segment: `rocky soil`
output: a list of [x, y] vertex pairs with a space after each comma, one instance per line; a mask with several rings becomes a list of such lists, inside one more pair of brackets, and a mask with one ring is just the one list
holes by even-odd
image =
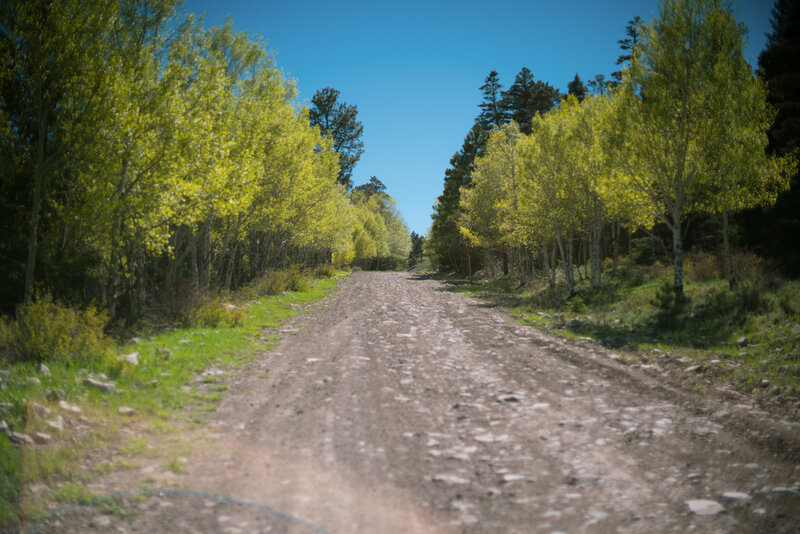
[[353, 273], [337, 295], [286, 328], [283, 340], [241, 375], [227, 379], [231, 385], [217, 412], [209, 414], [206, 427], [184, 436], [193, 449], [183, 473], [165, 473], [145, 463], [140, 470], [115, 472], [102, 481], [103, 492], [135, 496], [146, 478], [161, 491], [125, 501], [124, 510], [108, 510], [99, 505], [67, 508], [28, 530], [42, 532], [403, 533], [800, 532], [800, 423], [760, 410], [755, 403], [729, 393], [685, 391], [667, 375], [623, 363], [613, 353], [592, 343], [566, 341], [510, 320], [503, 311], [447, 290], [445, 283], [405, 273]]

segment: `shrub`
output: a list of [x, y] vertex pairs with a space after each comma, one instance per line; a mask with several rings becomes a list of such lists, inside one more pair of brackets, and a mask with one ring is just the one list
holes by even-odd
[[648, 270], [646, 267], [638, 265], [626, 258], [618, 264], [617, 274], [621, 280], [623, 280], [625, 284], [631, 287], [637, 286], [643, 284], [647, 278]]
[[292, 291], [306, 291], [309, 287], [309, 281], [306, 275], [296, 264], [284, 271], [286, 277], [285, 288]]
[[755, 278], [759, 272], [764, 271], [764, 265], [762, 260], [753, 253], [737, 251], [737, 252], [732, 253], [731, 260], [732, 266], [734, 273], [737, 278]]
[[686, 265], [686, 269], [692, 280], [699, 281], [706, 281], [716, 279], [722, 277], [719, 258], [717, 256], [704, 251], [700, 251], [691, 254], [687, 260]]
[[582, 298], [578, 296], [574, 296], [567, 301], [567, 309], [571, 312], [577, 314], [582, 313], [586, 311], [586, 306]]
[[332, 264], [324, 264], [317, 267], [314, 272], [314, 276], [317, 278], [330, 278], [336, 275], [337, 273], [336, 269], [334, 268]]
[[202, 305], [194, 311], [191, 317], [191, 323], [205, 327], [215, 327], [225, 320], [225, 311], [219, 300], [218, 297]]
[[[294, 265], [284, 270], [268, 270], [260, 277], [252, 283], [246, 291], [255, 297], [259, 297], [279, 294], [286, 290], [297, 291], [304, 291], [308, 289], [309, 285], [309, 278], [308, 274], [302, 271], [298, 266]], [[329, 267], [332, 274], [334, 270]]]
[[203, 292], [192, 283], [186, 282], [171, 289], [157, 293], [148, 310], [148, 320], [157, 330], [172, 327], [176, 325], [188, 326], [192, 324], [194, 315], [197, 309], [203, 305], [204, 297]]
[[762, 294], [762, 290], [754, 285], [746, 284], [741, 284], [736, 290], [737, 298], [741, 311], [745, 313], [765, 313], [771, 311], [773, 304], [771, 300]]
[[800, 315], [800, 299], [797, 298], [797, 296], [786, 293], [779, 298], [778, 303], [780, 308], [786, 316], [792, 317]]
[[246, 320], [246, 310], [233, 304], [220, 302], [220, 298], [218, 297], [197, 308], [192, 317], [192, 323], [206, 327], [215, 327], [222, 323], [232, 327], [243, 326]]
[[84, 310], [74, 309], [57, 304], [49, 297], [45, 297], [18, 308], [16, 321], [4, 320], [0, 326], [0, 350], [9, 361], [31, 361], [40, 362], [52, 360], [87, 363], [107, 359], [113, 346], [112, 340], [102, 331], [108, 320], [108, 315], [103, 311], [98, 311], [91, 307]]

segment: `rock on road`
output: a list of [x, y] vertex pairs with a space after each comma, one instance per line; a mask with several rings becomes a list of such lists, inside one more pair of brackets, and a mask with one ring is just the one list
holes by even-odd
[[[567, 341], [513, 321], [501, 310], [447, 290], [446, 283], [405, 273], [354, 273], [316, 313], [299, 317], [296, 327], [242, 376], [233, 379], [226, 397], [208, 423], [210, 435], [198, 440], [187, 470], [176, 479], [183, 492], [168, 492], [143, 502], [132, 517], [93, 518], [76, 515], [72, 527], [127, 532], [273, 532], [390, 533], [798, 532], [800, 528], [800, 426], [760, 411], [754, 405], [681, 390], [667, 380], [615, 360], [610, 352], [594, 344]], [[258, 377], [268, 367], [269, 378]]]

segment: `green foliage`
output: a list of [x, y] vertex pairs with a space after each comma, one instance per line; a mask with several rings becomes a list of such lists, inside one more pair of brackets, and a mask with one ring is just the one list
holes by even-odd
[[586, 306], [584, 300], [579, 296], [574, 296], [567, 301], [567, 308], [570, 312], [575, 313], [582, 313], [586, 311]]
[[9, 524], [17, 519], [18, 509], [17, 505], [20, 491], [21, 459], [18, 448], [11, 443], [5, 434], [0, 434], [0, 526]]
[[773, 304], [772, 300], [764, 295], [762, 289], [755, 284], [746, 283], [738, 285], [735, 291], [737, 307], [744, 314], [764, 314], [770, 312], [773, 308]]
[[517, 124], [522, 132], [530, 134], [532, 118], [545, 113], [553, 109], [560, 98], [559, 91], [546, 82], [535, 80], [532, 73], [527, 67], [523, 67], [516, 77], [514, 82], [507, 91], [503, 92], [501, 106], [506, 117]]
[[411, 241], [406, 223], [395, 207], [394, 200], [389, 196], [383, 193], [369, 194], [363, 190], [355, 190], [351, 197], [356, 220], [352, 234], [353, 252], [353, 263], [365, 269], [397, 269], [406, 262], [411, 248]]
[[246, 311], [242, 308], [233, 304], [221, 302], [219, 296], [199, 307], [193, 314], [191, 324], [207, 327], [215, 327], [223, 323], [231, 327], [242, 326], [246, 320]]
[[[252, 283], [246, 290], [247, 293], [252, 294], [256, 297], [274, 295], [280, 294], [285, 291], [306, 291], [309, 287], [309, 275], [301, 270], [299, 266], [293, 265], [287, 269], [279, 270], [268, 270]], [[320, 273], [331, 272], [330, 268], [321, 270]]]
[[778, 306], [787, 317], [796, 318], [800, 315], [800, 295], [794, 295], [786, 293], [779, 297], [778, 302]]
[[16, 321], [4, 318], [0, 320], [0, 351], [6, 361], [33, 361], [38, 362], [61, 361], [85, 364], [94, 361], [101, 361], [109, 356], [113, 343], [102, 330], [109, 320], [107, 314], [90, 307], [83, 310], [71, 308], [55, 303], [51, 297], [43, 297], [18, 308]]

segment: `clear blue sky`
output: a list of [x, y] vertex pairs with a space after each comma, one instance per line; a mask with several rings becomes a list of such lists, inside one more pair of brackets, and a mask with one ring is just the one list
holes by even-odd
[[[205, 13], [207, 25], [223, 22], [229, 13], [237, 29], [262, 36], [275, 54], [278, 67], [298, 85], [300, 103], [308, 104], [316, 90], [329, 86], [341, 91], [340, 100], [357, 105], [364, 132], [365, 151], [353, 172], [356, 186], [375, 174], [386, 186], [411, 229], [424, 235], [431, 222], [432, 207], [443, 188], [444, 173], [476, 117], [481, 96], [479, 89], [490, 70], [497, 70], [506, 89], [522, 67], [528, 67], [536, 79], [546, 81], [563, 91], [577, 72], [584, 81], [613, 71], [627, 21], [638, 15], [648, 22], [657, 11], [657, 0], [561, 1], [522, 0], [448, 1], [385, 1], [188, 0], [183, 8], [188, 12]], [[733, 0], [734, 12], [749, 27], [747, 58], [755, 66], [769, 28], [772, 0]]]

